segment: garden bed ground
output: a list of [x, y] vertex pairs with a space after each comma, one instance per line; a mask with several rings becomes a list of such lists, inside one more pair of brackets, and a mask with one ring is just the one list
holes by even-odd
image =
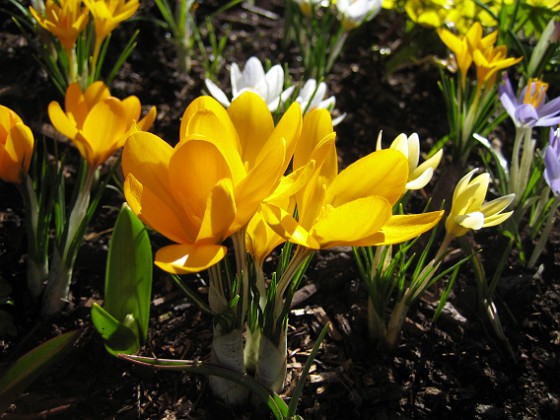
[[[543, 270], [537, 275], [522, 268], [512, 256], [497, 294], [497, 306], [515, 356], [511, 356], [476, 309], [473, 276], [465, 269], [452, 294], [448, 311], [433, 325], [434, 301], [429, 296], [419, 302], [409, 314], [399, 346], [391, 355], [379, 351], [367, 340], [366, 293], [348, 248], [317, 253], [305, 279], [305, 290], [309, 292], [292, 311], [288, 335], [289, 375], [283, 397], [289, 399], [306, 359], [324, 323], [331, 320], [332, 328], [322, 345], [304, 389], [298, 412], [306, 419], [381, 419], [404, 418], [429, 419], [446, 417], [491, 419], [560, 418], [560, 285], [558, 281], [560, 239], [556, 229], [541, 260]], [[204, 377], [150, 370], [115, 359], [106, 353], [101, 340], [91, 325], [89, 310], [94, 301], [102, 301], [104, 264], [110, 234], [121, 198], [108, 192], [77, 259], [72, 310], [44, 324], [36, 325], [34, 309], [29, 307], [24, 287], [25, 237], [23, 227], [23, 210], [16, 189], [3, 182], [0, 186], [0, 276], [11, 284], [17, 335], [0, 342], [0, 357], [7, 359], [27, 333], [34, 329], [34, 338], [45, 339], [77, 327], [82, 328], [82, 336], [66, 358], [36, 381], [1, 418], [12, 419], [43, 418], [267, 418], [247, 410], [232, 411], [215, 400]], [[337, 99], [337, 109], [349, 114], [336, 129], [341, 167], [373, 150], [379, 129], [387, 142], [401, 132], [417, 132], [427, 146], [445, 134], [447, 126], [443, 102], [437, 87], [438, 69], [428, 61], [405, 66], [388, 75], [385, 71], [390, 55], [382, 55], [371, 45], [381, 45], [384, 50], [398, 47], [403, 35], [396, 17], [384, 13], [354, 34], [326, 82]], [[141, 30], [136, 50], [111, 87], [114, 96], [138, 95], [143, 105], [157, 105], [159, 116], [152, 131], [174, 144], [184, 107], [203, 90], [202, 74], [195, 61], [191, 75], [180, 74], [174, 63], [174, 52], [162, 29], [147, 20], [126, 23], [115, 38], [122, 42], [135, 26]], [[0, 103], [16, 110], [37, 136], [53, 137], [46, 112], [49, 101], [62, 99], [35, 63], [32, 50], [13, 23], [0, 14]], [[140, 353], [158, 357], [207, 360], [210, 352], [211, 320], [186, 299], [162, 272], [156, 271], [149, 340]], [[230, 30], [224, 61], [243, 63], [250, 55], [289, 65], [295, 79], [300, 80], [295, 52], [281, 47], [283, 1], [256, 1], [257, 8], [237, 7], [217, 17], [217, 28]], [[488, 264], [498, 257], [500, 239], [492, 232], [474, 236]], [[428, 192], [439, 193], [455, 185], [449, 180], [450, 162], [445, 161]], [[139, 15], [158, 16], [152, 1], [145, 1]], [[193, 276], [188, 281], [203, 294], [205, 289], [204, 276]], [[199, 17], [216, 9], [217, 0], [201, 4]], [[225, 68], [220, 79], [229, 84]], [[261, 13], [259, 6], [272, 13]]]

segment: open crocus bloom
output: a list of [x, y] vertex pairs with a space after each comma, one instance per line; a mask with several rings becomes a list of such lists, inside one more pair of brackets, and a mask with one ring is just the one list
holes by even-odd
[[453, 194], [451, 210], [446, 220], [445, 225], [447, 233], [454, 237], [459, 237], [464, 235], [469, 231], [498, 225], [510, 217], [513, 211], [503, 213], [504, 209], [515, 199], [515, 194], [511, 194], [498, 198], [486, 203], [484, 203], [489, 184], [490, 177], [488, 173], [484, 173], [472, 179], [471, 178], [477, 170], [474, 169], [462, 178], [457, 184]]
[[294, 170], [312, 160], [316, 162], [318, 167], [310, 181], [296, 195], [298, 221], [282, 208], [266, 203], [262, 205], [264, 215], [268, 223], [279, 235], [292, 242], [314, 250], [344, 245], [357, 246], [368, 246], [403, 242], [431, 229], [439, 220], [444, 212], [435, 212], [418, 215], [392, 216], [392, 208], [404, 192], [408, 175], [408, 163], [402, 153], [391, 149], [374, 152], [355, 162], [339, 173], [331, 119], [327, 110], [315, 110], [305, 116], [301, 139], [294, 154]]
[[[407, 137], [406, 134], [402, 133], [394, 139], [390, 146], [390, 149], [398, 150], [407, 158], [409, 167], [408, 178], [406, 186], [406, 190], [414, 190], [421, 189], [427, 185], [432, 178], [434, 172], [439, 165], [444, 151], [441, 149], [421, 164], [419, 166], [420, 150], [419, 136], [415, 133]], [[378, 137], [376, 150], [381, 150], [381, 133]]]
[[180, 141], [174, 148], [155, 135], [143, 132], [133, 133], [124, 147], [122, 165], [125, 180], [124, 189], [126, 198], [132, 210], [148, 225], [175, 243], [160, 249], [156, 254], [156, 265], [168, 272], [183, 274], [201, 271], [216, 263], [226, 255], [226, 248], [220, 244], [223, 240], [246, 226], [257, 210], [261, 202], [276, 189], [290, 161], [301, 130], [301, 112], [297, 104], [291, 105], [275, 128], [267, 105], [256, 95], [248, 92], [235, 99], [227, 111], [215, 100], [207, 96], [198, 98], [189, 105], [183, 116], [180, 131]]
[[545, 165], [544, 178], [554, 194], [556, 196], [560, 195], [560, 128], [555, 130], [551, 128], [550, 131], [550, 138], [549, 143], [545, 150], [545, 158], [544, 156]]
[[[272, 112], [276, 111], [280, 104], [284, 103], [292, 94], [294, 86], [282, 91], [284, 84], [284, 71], [281, 65], [274, 65], [266, 74], [260, 61], [255, 57], [250, 57], [246, 63], [243, 71], [241, 71], [237, 63], [232, 63], [230, 72], [232, 95], [232, 101], [243, 93], [249, 91], [259, 95], [266, 102], [269, 109]], [[231, 102], [226, 95], [215, 83], [206, 78], [205, 83], [211, 95], [223, 105], [228, 107]]]
[[516, 126], [532, 127], [537, 126], [547, 127], [560, 124], [560, 96], [546, 102], [546, 93], [549, 85], [537, 79], [530, 79], [526, 86], [522, 90], [518, 99], [507, 76], [504, 72], [503, 82], [498, 89], [500, 101], [514, 122]]
[[127, 138], [136, 127], [140, 130], [148, 130], [154, 122], [156, 115], [156, 110], [153, 106], [146, 116], [140, 120], [141, 106], [139, 99], [135, 96], [130, 96], [121, 101], [111, 95], [109, 90], [102, 81], [93, 83], [84, 93], [76, 83], [71, 84], [66, 91], [65, 102], [65, 110], [63, 111], [59, 103], [54, 101], [49, 104], [48, 112], [52, 123], [57, 130], [70, 139], [91, 167], [99, 166], [107, 160], [115, 151], [123, 146]]
[[13, 111], [10, 108], [0, 105], [0, 179], [7, 182], [19, 184], [22, 180], [22, 174], [27, 173], [29, 168], [33, 152], [34, 142], [33, 134], [29, 127], [25, 125], [19, 116]]
[[71, 51], [75, 44], [77, 37], [84, 29], [88, 21], [89, 15], [88, 9], [82, 6], [82, 0], [47, 0], [45, 4], [45, 16], [43, 16], [31, 6], [29, 10], [39, 25], [56, 37], [66, 51]]

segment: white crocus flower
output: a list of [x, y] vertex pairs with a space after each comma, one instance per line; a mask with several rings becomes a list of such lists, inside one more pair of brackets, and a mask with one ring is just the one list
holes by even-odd
[[215, 83], [208, 79], [205, 80], [206, 87], [211, 95], [223, 105], [228, 107], [232, 101], [245, 91], [250, 91], [260, 96], [267, 104], [270, 111], [273, 112], [277, 110], [280, 104], [285, 102], [292, 94], [294, 86], [282, 91], [284, 84], [284, 69], [279, 65], [274, 65], [266, 74], [260, 60], [255, 57], [250, 57], [246, 63], [243, 72], [236, 63], [232, 63], [230, 72], [232, 95], [231, 101], [224, 92]]
[[[299, 103], [303, 112], [307, 113], [314, 109], [327, 109], [330, 113], [334, 109], [336, 102], [334, 95], [324, 99], [327, 89], [326, 83], [321, 82], [317, 85], [316, 79], [310, 79], [305, 82], [305, 84], [294, 101]], [[335, 126], [343, 120], [346, 114], [343, 114], [338, 117], [333, 119], [333, 125]]]
[[372, 19], [381, 11], [382, 0], [337, 0], [336, 4], [337, 8], [341, 15], [342, 19], [342, 23], [344, 30], [349, 31]]
[[[406, 134], [401, 134], [394, 139], [389, 148], [400, 151], [407, 158], [409, 165], [409, 172], [408, 181], [406, 185], [406, 190], [417, 190], [426, 186], [432, 178], [435, 170], [438, 166], [441, 160], [443, 153], [442, 149], [425, 161], [419, 165], [420, 151], [420, 144], [418, 135], [414, 133], [407, 137]], [[381, 132], [377, 140], [377, 150], [381, 150]]]

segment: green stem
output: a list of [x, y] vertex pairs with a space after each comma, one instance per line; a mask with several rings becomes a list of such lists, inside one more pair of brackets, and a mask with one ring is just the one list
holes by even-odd
[[531, 269], [535, 266], [537, 260], [544, 249], [548, 240], [552, 227], [556, 218], [556, 213], [560, 204], [560, 196], [555, 196], [552, 204], [548, 212], [546, 224], [536, 245], [532, 253], [527, 266]]
[[308, 248], [298, 245], [295, 252], [286, 269], [278, 282], [277, 286], [274, 310], [274, 319], [277, 320], [283, 309], [285, 304], [285, 293], [293, 278], [306, 258], [313, 252]]
[[247, 255], [245, 243], [246, 226], [239, 231], [232, 235], [233, 244], [237, 271], [237, 279], [241, 283], [238, 289], [241, 290], [241, 305], [240, 312], [238, 312], [238, 319], [240, 328], [244, 324], [248, 309], [249, 303], [249, 283], [247, 259]]
[[29, 291], [34, 298], [38, 298], [43, 291], [44, 283], [47, 279], [48, 275], [48, 266], [47, 249], [45, 249], [45, 244], [42, 239], [43, 235], [38, 231], [39, 227], [40, 208], [39, 208], [36, 194], [34, 190], [32, 181], [29, 176], [24, 175], [22, 183], [16, 185], [24, 202], [26, 222], [27, 246], [27, 283]]
[[384, 320], [382, 315], [378, 313], [373, 303], [371, 296], [368, 296], [368, 331], [369, 337], [372, 341], [376, 342], [380, 342], [385, 337], [387, 332]]
[[79, 191], [68, 221], [67, 227], [64, 232], [62, 240], [54, 251], [53, 258], [46, 288], [43, 296], [42, 309], [42, 316], [47, 317], [57, 314], [62, 311], [67, 303], [74, 264], [82, 238], [77, 237], [83, 232], [83, 222], [87, 215], [90, 199], [92, 186], [96, 168], [88, 165], [85, 179]]
[[388, 324], [385, 339], [385, 343], [386, 347], [390, 350], [394, 349], [398, 342], [399, 341], [403, 324], [408, 312], [410, 305], [406, 303], [406, 296], [397, 303], [392, 312], [391, 317]]

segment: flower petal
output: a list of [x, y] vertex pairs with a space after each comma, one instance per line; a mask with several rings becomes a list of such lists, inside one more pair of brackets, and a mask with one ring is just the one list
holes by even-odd
[[401, 196], [404, 191], [408, 175], [408, 162], [401, 152], [389, 149], [374, 152], [356, 161], [339, 173], [327, 190], [326, 201], [335, 207], [358, 198], [374, 195], [385, 197], [393, 206]]
[[234, 233], [230, 229], [236, 217], [237, 212], [231, 179], [225, 178], [219, 181], [214, 187], [208, 197], [205, 212], [202, 221], [199, 233], [196, 240], [196, 244], [205, 243], [220, 243], [227, 237]]
[[393, 215], [385, 225], [384, 224], [380, 231], [384, 234], [383, 241], [375, 244], [376, 245], [385, 245], [396, 244], [404, 242], [414, 238], [430, 230], [439, 223], [444, 214], [444, 211], [436, 211], [412, 215]]
[[162, 199], [161, 191], [154, 191], [142, 183], [132, 174], [128, 174], [123, 185], [126, 199], [132, 210], [144, 223], [174, 242], [181, 243], [194, 243], [196, 232], [191, 232], [185, 231], [183, 219], [181, 213], [177, 213], [174, 208], [169, 202]]
[[278, 235], [287, 240], [298, 245], [301, 245], [310, 249], [319, 250], [320, 246], [316, 239], [312, 237], [308, 231], [304, 228], [288, 213], [283, 209], [274, 205], [263, 203], [261, 206], [261, 210], [263, 217], [268, 224]]
[[274, 124], [272, 116], [266, 104], [262, 98], [251, 92], [245, 92], [234, 100], [228, 109], [227, 112], [237, 131], [239, 137], [241, 154], [242, 161], [248, 163], [248, 168], [251, 168], [255, 163], [257, 155], [262, 149], [274, 129]]
[[311, 233], [317, 240], [320, 244], [322, 249], [337, 246], [358, 244], [365, 238], [369, 237], [380, 230], [383, 225], [391, 218], [391, 204], [385, 198], [378, 196], [371, 196], [356, 199], [335, 208], [330, 206], [320, 218], [313, 226]]
[[227, 255], [227, 247], [219, 245], [204, 245], [179, 244], [175, 245], [171, 245], [161, 248], [156, 252], [155, 261], [155, 265], [167, 272], [175, 274], [187, 274], [196, 273], [205, 270], [221, 261]]

